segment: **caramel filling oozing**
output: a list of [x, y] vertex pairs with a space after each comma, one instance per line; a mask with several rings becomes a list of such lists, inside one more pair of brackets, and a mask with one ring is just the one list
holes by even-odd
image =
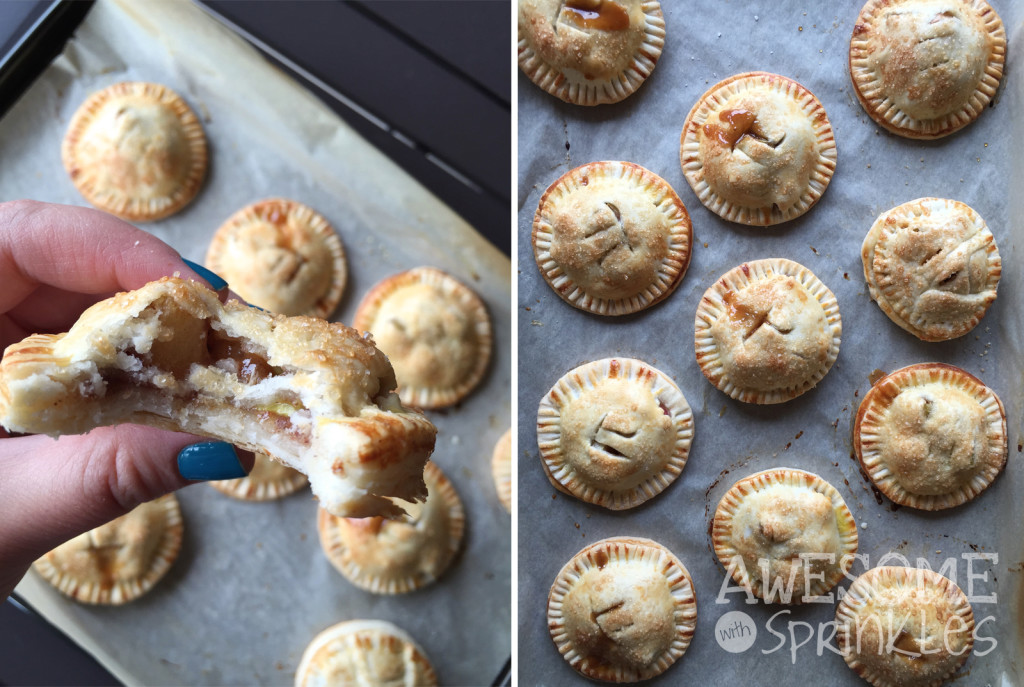
[[564, 4], [564, 16], [578, 27], [606, 31], [621, 31], [629, 28], [630, 22], [629, 14], [625, 7], [612, 0], [567, 0]]

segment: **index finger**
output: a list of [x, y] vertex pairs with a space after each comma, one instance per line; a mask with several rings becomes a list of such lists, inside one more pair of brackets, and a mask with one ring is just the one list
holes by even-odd
[[156, 237], [104, 212], [86, 208], [27, 201], [0, 202], [0, 274], [4, 275], [4, 287], [0, 292], [0, 313], [9, 311], [41, 285], [48, 285], [68, 291], [86, 294], [102, 294], [138, 288], [151, 281], [174, 274], [208, 284], [206, 280], [185, 265], [177, 251]]

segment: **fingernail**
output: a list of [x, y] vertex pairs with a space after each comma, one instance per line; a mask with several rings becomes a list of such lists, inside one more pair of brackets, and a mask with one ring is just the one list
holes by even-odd
[[201, 481], [211, 481], [244, 477], [246, 473], [232, 445], [224, 442], [204, 442], [187, 446], [180, 451], [177, 457], [178, 469], [181, 476], [188, 480]]
[[212, 271], [194, 262], [183, 258], [183, 262], [191, 269], [209, 282], [213, 291], [218, 291], [224, 288], [228, 285], [227, 281]]
[[248, 306], [263, 312], [267, 312], [266, 310], [262, 308], [251, 303], [248, 303]]

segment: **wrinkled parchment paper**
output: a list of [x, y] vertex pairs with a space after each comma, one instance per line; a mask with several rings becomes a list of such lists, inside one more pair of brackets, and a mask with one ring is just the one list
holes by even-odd
[[[518, 259], [519, 405], [519, 680], [522, 685], [562, 685], [582, 682], [555, 650], [545, 623], [547, 593], [561, 566], [583, 547], [608, 536], [631, 535], [656, 539], [681, 558], [693, 577], [698, 599], [698, 628], [688, 652], [654, 683], [731, 685], [864, 684], [833, 651], [834, 603], [801, 607], [744, 603], [743, 594], [719, 594], [726, 577], [710, 546], [709, 525], [720, 498], [736, 480], [763, 469], [784, 466], [817, 472], [840, 491], [860, 525], [860, 550], [872, 566], [926, 560], [937, 571], [952, 558], [958, 584], [970, 595], [978, 628], [975, 652], [953, 684], [1010, 685], [1023, 683], [1021, 616], [1024, 558], [1021, 530], [1024, 472], [1021, 468], [1022, 378], [1021, 168], [1013, 163], [1022, 138], [1019, 33], [1022, 5], [995, 1], [1010, 38], [1007, 75], [994, 104], [972, 126], [943, 140], [921, 143], [887, 134], [865, 114], [852, 91], [847, 68], [848, 45], [861, 2], [662, 2], [667, 28], [666, 48], [650, 80], [620, 104], [587, 109], [561, 103], [519, 75]], [[661, 304], [633, 316], [610, 319], [587, 314], [564, 303], [542, 280], [530, 247], [531, 224], [541, 193], [562, 174], [580, 164], [603, 159], [631, 160], [655, 172], [672, 184], [691, 214], [696, 242], [692, 262], [679, 288]], [[798, 80], [818, 96], [831, 119], [838, 148], [837, 171], [820, 202], [801, 218], [772, 228], [750, 228], [726, 222], [703, 207], [686, 182], [679, 165], [678, 140], [687, 113], [704, 91], [728, 76], [747, 71], [772, 71]], [[536, 446], [536, 405], [561, 375], [582, 363], [610, 356], [639, 357], [676, 380], [695, 412], [695, 437], [687, 466], [676, 483], [640, 508], [609, 512], [554, 491], [543, 472]], [[851, 424], [872, 374], [930, 360], [961, 366], [993, 387], [1006, 405], [1010, 449], [1006, 472], [974, 502], [945, 512], [917, 512], [876, 496], [852, 459]], [[707, 383], [694, 360], [694, 316], [700, 297], [717, 277], [744, 261], [770, 257], [790, 258], [810, 268], [838, 297], [844, 334], [837, 363], [816, 389], [780, 406], [756, 406], [734, 401]], [[858, 250], [875, 217], [895, 205], [924, 196], [949, 197], [968, 203], [988, 221], [1004, 263], [998, 298], [974, 333], [946, 343], [922, 343], [894, 325], [868, 297]], [[718, 620], [733, 610], [746, 614], [756, 635], [750, 647], [735, 654], [725, 650], [733, 623]], [[854, 575], [869, 567], [858, 561]]]
[[[0, 199], [30, 198], [85, 206], [60, 164], [60, 142], [72, 113], [89, 93], [121, 80], [151, 80], [166, 84], [183, 96], [202, 119], [212, 153], [208, 178], [196, 199], [181, 214], [143, 227], [173, 245], [185, 257], [202, 263], [212, 233], [236, 208], [265, 197], [284, 196], [308, 203], [336, 227], [347, 249], [350, 281], [336, 318], [349, 323], [363, 294], [385, 276], [422, 264], [439, 266], [475, 289], [485, 301], [495, 326], [495, 355], [483, 384], [456, 408], [428, 415], [440, 427], [434, 459], [458, 490], [468, 515], [463, 551], [437, 585], [406, 595], [387, 597], [364, 593], [339, 575], [322, 555], [315, 524], [316, 504], [307, 491], [276, 502], [257, 504], [234, 501], [201, 484], [179, 492], [186, 529], [182, 554], [167, 575], [148, 595], [124, 607], [92, 608], [67, 601], [31, 572], [17, 591], [128, 684], [290, 684], [303, 649], [318, 631], [344, 619], [369, 618], [390, 620], [408, 631], [426, 651], [444, 684], [490, 684], [510, 654], [510, 519], [497, 499], [490, 472], [491, 448], [510, 423], [510, 261], [393, 163], [359, 137], [321, 103], [203, 11], [190, 3], [125, 2], [98, 2], [64, 52], [0, 123]], [[506, 132], [495, 132], [495, 145], [505, 145]]]

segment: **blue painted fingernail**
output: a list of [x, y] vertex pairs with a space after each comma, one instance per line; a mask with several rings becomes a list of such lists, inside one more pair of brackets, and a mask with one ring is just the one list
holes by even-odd
[[244, 477], [246, 473], [232, 445], [224, 442], [204, 442], [187, 446], [180, 451], [177, 457], [178, 469], [181, 476], [188, 480], [203, 481], [211, 481]]
[[191, 269], [209, 282], [213, 290], [218, 291], [224, 288], [228, 285], [227, 281], [212, 271], [194, 262], [183, 258], [183, 262]]
[[263, 312], [267, 312], [266, 310], [258, 306], [248, 302], [248, 306]]

